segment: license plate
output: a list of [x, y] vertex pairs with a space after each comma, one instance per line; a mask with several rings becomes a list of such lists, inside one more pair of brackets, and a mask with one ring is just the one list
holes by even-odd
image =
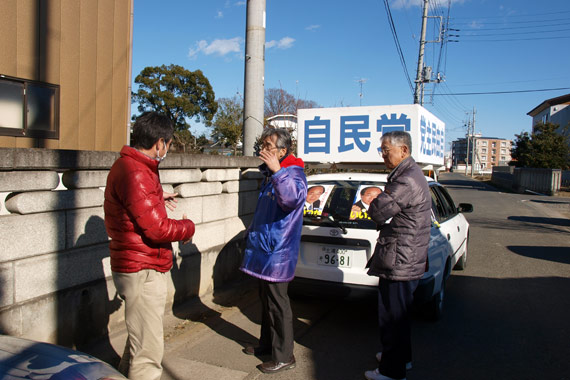
[[350, 268], [352, 264], [352, 257], [350, 250], [342, 248], [326, 246], [322, 246], [317, 259], [317, 264], [320, 265], [331, 266], [345, 268]]

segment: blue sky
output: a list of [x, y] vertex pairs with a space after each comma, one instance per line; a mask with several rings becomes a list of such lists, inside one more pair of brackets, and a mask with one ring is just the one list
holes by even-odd
[[[401, 104], [413, 104], [413, 96], [395, 45], [383, 0], [291, 0], [285, 1], [267, 0], [265, 82], [265, 88], [281, 88], [298, 97], [314, 101], [324, 107]], [[570, 2], [566, 0], [451, 0], [449, 28], [461, 30], [449, 32], [460, 36], [449, 38], [460, 42], [448, 42], [440, 55], [440, 44], [426, 43], [425, 64], [440, 69], [446, 80], [436, 85], [434, 94], [455, 94], [489, 92], [510, 92], [570, 87]], [[246, 9], [246, 1], [232, 0], [164, 0], [160, 1], [136, 0], [134, 7], [133, 78], [146, 66], [177, 64], [191, 70], [200, 69], [209, 80], [218, 98], [243, 94]], [[426, 86], [424, 106], [446, 123], [446, 151], [450, 141], [465, 135], [464, 122], [472, 116], [465, 113], [475, 110], [475, 130], [486, 136], [512, 139], [522, 131], [530, 131], [531, 119], [526, 113], [546, 99], [570, 93], [570, 89], [486, 95], [431, 95], [434, 85]], [[389, 0], [390, 9], [409, 76], [413, 84], [416, 74], [421, 18], [421, 0]], [[430, 15], [448, 14], [448, 0], [430, 0]], [[437, 39], [437, 19], [429, 19], [427, 40]], [[192, 122], [192, 133], [209, 133], [208, 127]], [[360, 97], [360, 79], [364, 96]]]

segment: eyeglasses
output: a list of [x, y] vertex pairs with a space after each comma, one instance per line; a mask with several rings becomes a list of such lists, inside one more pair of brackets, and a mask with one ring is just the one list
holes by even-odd
[[261, 150], [267, 150], [280, 149], [277, 147], [265, 144], [262, 144], [261, 146]]

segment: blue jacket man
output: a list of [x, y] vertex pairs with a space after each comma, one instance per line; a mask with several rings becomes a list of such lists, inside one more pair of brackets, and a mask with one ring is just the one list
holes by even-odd
[[251, 355], [271, 355], [273, 359], [258, 366], [261, 371], [267, 373], [274, 373], [296, 367], [293, 352], [293, 328], [292, 313], [287, 292], [289, 282], [293, 279], [299, 250], [304, 205], [307, 194], [307, 186], [303, 161], [290, 153], [291, 145], [291, 137], [285, 129], [265, 129], [261, 137], [262, 145], [260, 157], [264, 163], [260, 167], [260, 171], [266, 175], [259, 197], [253, 220], [247, 231], [247, 242], [241, 271], [259, 279], [259, 291], [262, 308], [262, 319], [260, 339], [257, 347], [249, 346], [244, 349], [245, 353]]

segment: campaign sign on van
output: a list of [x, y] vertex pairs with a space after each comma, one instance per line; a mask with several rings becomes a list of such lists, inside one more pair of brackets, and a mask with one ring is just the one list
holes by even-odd
[[350, 107], [298, 109], [297, 153], [305, 162], [336, 163], [360, 163], [383, 162], [380, 147], [380, 139], [383, 133], [399, 130], [409, 132], [412, 139], [412, 156], [417, 162], [425, 164], [443, 165], [444, 161], [445, 135], [445, 124], [423, 107], [417, 104], [405, 105]]
[[317, 216], [321, 216], [324, 207], [334, 185], [314, 185], [308, 187], [306, 199], [304, 209], [304, 215]]
[[370, 219], [368, 214], [368, 210], [372, 201], [383, 191], [383, 187], [372, 185], [360, 185], [356, 193], [351, 210], [349, 220], [366, 219]]

